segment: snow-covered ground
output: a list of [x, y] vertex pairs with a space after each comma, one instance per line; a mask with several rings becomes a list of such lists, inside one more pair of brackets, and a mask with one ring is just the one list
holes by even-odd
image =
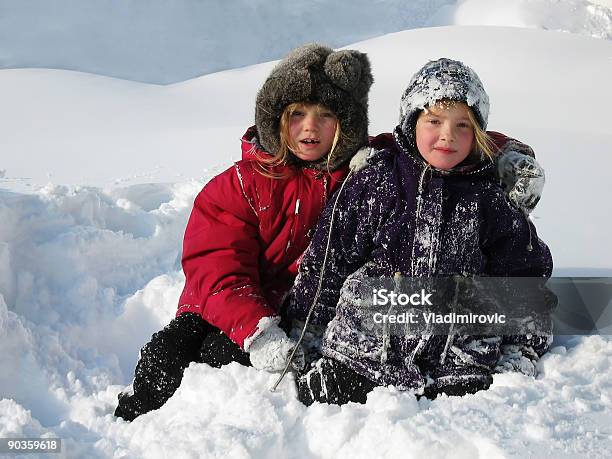
[[[117, 395], [130, 381], [140, 347], [173, 316], [183, 280], [178, 260], [182, 234], [194, 196], [204, 183], [239, 157], [239, 137], [252, 120], [255, 93], [274, 63], [268, 63], [209, 75], [163, 87], [68, 71], [22, 69], [0, 70], [0, 140], [0, 394], [0, 437], [62, 436], [65, 457], [507, 457], [608, 457], [612, 444], [612, 341], [607, 337], [557, 337], [554, 349], [540, 361], [537, 381], [518, 374], [496, 375], [491, 390], [468, 396], [416, 401], [411, 395], [387, 389], [377, 389], [364, 405], [302, 407], [297, 401], [291, 381], [286, 379], [275, 394], [268, 391], [275, 376], [233, 364], [218, 371], [204, 365], [190, 365], [180, 389], [165, 406], [128, 424], [112, 417]], [[350, 45], [370, 54], [376, 80], [371, 95], [371, 133], [389, 131], [397, 121], [399, 96], [413, 73], [427, 60], [443, 56], [464, 60], [479, 73], [491, 97], [490, 128], [500, 130], [532, 145], [548, 174], [544, 197], [533, 215], [541, 237], [552, 247], [557, 275], [610, 275], [612, 251], [608, 228], [612, 222], [607, 190], [611, 175], [609, 108], [612, 103], [612, 41], [557, 32], [497, 27], [449, 27], [405, 31]]]
[[299, 44], [316, 40], [337, 47], [396, 31], [429, 26], [468, 25], [512, 26], [569, 32], [604, 39], [612, 39], [612, 0], [274, 0], [146, 0], [57, 0], [0, 0], [0, 68], [32, 67], [77, 70], [114, 77], [160, 84], [174, 83], [209, 73], [278, 59]]

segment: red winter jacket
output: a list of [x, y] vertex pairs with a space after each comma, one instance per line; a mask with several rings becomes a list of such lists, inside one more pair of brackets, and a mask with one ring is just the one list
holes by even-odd
[[256, 130], [252, 126], [242, 138], [243, 159], [208, 182], [196, 198], [184, 237], [182, 261], [186, 282], [179, 300], [177, 316], [185, 312], [199, 313], [204, 320], [219, 328], [237, 344], [243, 347], [245, 338], [253, 334], [261, 317], [278, 315], [279, 306], [292, 284], [297, 273], [297, 263], [310, 242], [311, 233], [323, 209], [327, 199], [340, 184], [348, 172], [348, 164], [331, 173], [288, 166], [275, 167], [272, 171], [287, 173], [287, 178], [277, 179], [267, 178], [256, 171], [254, 154], [267, 155], [255, 143]]

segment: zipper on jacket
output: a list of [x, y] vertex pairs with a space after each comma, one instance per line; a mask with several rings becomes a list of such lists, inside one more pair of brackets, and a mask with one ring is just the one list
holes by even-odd
[[323, 207], [324, 207], [327, 201], [328, 189], [328, 177], [327, 175], [323, 175], [322, 177], [323, 185], [323, 191], [324, 189], [323, 196]]
[[[293, 221], [291, 225], [289, 237], [285, 249], [285, 253], [289, 252], [289, 251], [293, 245], [293, 243], [299, 224], [300, 219], [299, 216], [300, 202], [301, 202], [299, 197], [297, 197], [295, 203], [295, 208], [293, 214]], [[303, 177], [297, 175], [297, 196], [302, 196], [303, 184]]]

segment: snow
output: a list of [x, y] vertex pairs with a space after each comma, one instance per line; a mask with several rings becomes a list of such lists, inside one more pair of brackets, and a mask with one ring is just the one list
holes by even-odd
[[234, 0], [226, 2], [211, 0], [173, 0], [170, 8], [167, 0], [123, 0], [119, 2], [108, 0], [0, 0], [0, 68], [19, 68], [28, 67], [68, 69], [157, 84], [175, 83], [204, 74], [279, 59], [294, 47], [307, 42], [317, 41], [336, 47], [398, 31], [428, 26], [471, 25], [511, 26], [570, 32], [603, 39], [612, 39], [612, 0], [440, 0], [315, 0]]
[[[63, 437], [63, 457], [453, 457], [607, 457], [612, 446], [612, 341], [608, 336], [556, 337], [554, 347], [538, 364], [539, 377], [535, 380], [519, 374], [496, 374], [492, 388], [470, 396], [420, 400], [390, 388], [378, 388], [364, 405], [303, 407], [297, 400], [290, 376], [273, 392], [268, 391], [278, 376], [233, 364], [219, 370], [192, 363], [177, 393], [160, 409], [127, 423], [112, 416], [118, 393], [130, 383], [140, 347], [173, 316], [184, 279], [178, 261], [182, 235], [194, 197], [204, 183], [239, 157], [239, 137], [251, 122], [256, 91], [274, 63], [267, 63], [209, 75], [164, 87], [77, 72], [39, 69], [7, 69], [0, 71], [0, 135], [3, 153], [0, 167], [0, 437]], [[464, 61], [478, 73], [491, 99], [489, 126], [532, 144], [548, 178], [543, 197], [532, 215], [542, 238], [552, 247], [556, 275], [610, 275], [610, 214], [607, 200], [611, 161], [604, 148], [612, 143], [609, 121], [612, 42], [578, 35], [530, 29], [479, 26], [420, 29], [391, 34], [350, 45], [370, 54], [376, 81], [371, 94], [371, 133], [392, 130], [399, 116], [399, 99], [412, 74], [430, 59], [446, 56]]]
[[550, 30], [563, 31], [605, 39], [612, 39], [612, 2], [608, 1], [554, 0], [460, 0], [452, 5], [446, 5], [441, 8], [429, 19], [428, 25], [489, 25], [523, 27]]

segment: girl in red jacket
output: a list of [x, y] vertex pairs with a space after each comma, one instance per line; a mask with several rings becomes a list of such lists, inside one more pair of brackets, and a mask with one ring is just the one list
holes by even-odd
[[[282, 370], [295, 344], [279, 326], [281, 305], [296, 275], [299, 261], [309, 242], [317, 220], [331, 194], [340, 186], [349, 169], [349, 160], [368, 143], [368, 92], [373, 80], [368, 59], [364, 54], [351, 50], [337, 51], [312, 43], [295, 49], [275, 67], [257, 95], [255, 115], [256, 126], [248, 130], [242, 140], [243, 159], [210, 181], [198, 195], [185, 232], [182, 261], [186, 279], [176, 317], [143, 347], [135, 372], [132, 394], [120, 394], [115, 415], [129, 420], [163, 405], [179, 386], [185, 368], [193, 361], [204, 362], [216, 368], [233, 361], [268, 371]], [[520, 172], [512, 171], [509, 175], [521, 182]], [[524, 144], [508, 143], [515, 149]], [[508, 139], [504, 137], [498, 144], [504, 145]]]
[[115, 415], [130, 421], [141, 414], [160, 407], [178, 388], [185, 368], [193, 361], [205, 362], [217, 367], [235, 360], [268, 371], [280, 371], [295, 344], [279, 326], [281, 304], [296, 275], [298, 262], [310, 240], [311, 232], [329, 196], [338, 188], [348, 171], [348, 162], [357, 151], [368, 144], [367, 96], [373, 80], [366, 54], [351, 50], [337, 51], [311, 43], [294, 50], [274, 68], [257, 95], [255, 116], [256, 128], [250, 128], [242, 139], [243, 159], [210, 181], [198, 195], [185, 232], [182, 262], [186, 278], [176, 317], [142, 349], [136, 369], [132, 395], [121, 393]]

